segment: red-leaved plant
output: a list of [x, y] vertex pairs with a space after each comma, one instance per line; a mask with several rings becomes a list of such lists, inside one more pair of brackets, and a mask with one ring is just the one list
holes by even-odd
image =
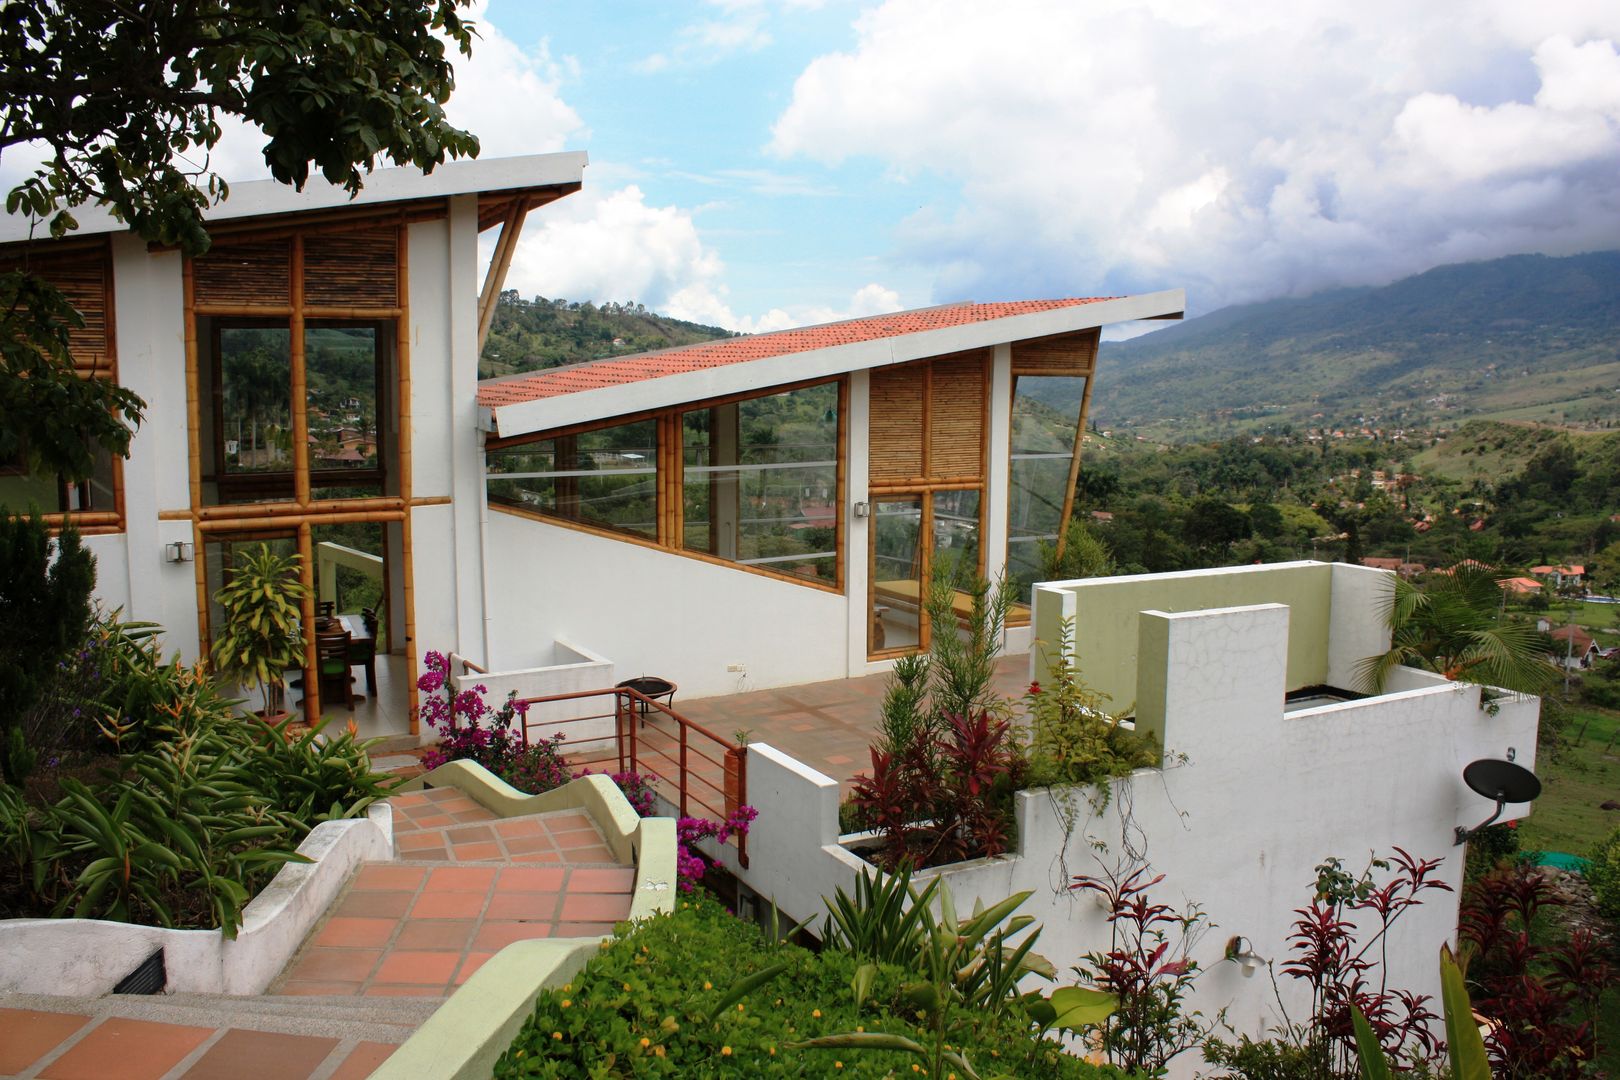
[[876, 861], [889, 870], [906, 863], [920, 867], [1002, 854], [1007, 849], [1011, 783], [1021, 763], [1011, 743], [1011, 722], [981, 711], [968, 716], [945, 714], [944, 737], [936, 747], [929, 744], [929, 729], [921, 726], [911, 743], [899, 749], [871, 748], [872, 772], [854, 777], [852, 799], [865, 821], [883, 837]]
[[1149, 879], [1146, 865], [1125, 873], [1075, 876], [1070, 890], [1095, 893], [1107, 909], [1111, 938], [1108, 951], [1087, 953], [1074, 970], [1082, 982], [1117, 995], [1118, 1005], [1101, 1027], [1101, 1047], [1109, 1062], [1127, 1071], [1152, 1076], [1163, 1075], [1170, 1060], [1203, 1043], [1222, 1019], [1206, 1020], [1199, 1011], [1184, 1012], [1184, 1002], [1200, 970], [1189, 953], [1209, 924], [1196, 904], [1181, 912], [1150, 899], [1147, 891], [1164, 881], [1163, 873]]
[[[1386, 1056], [1402, 1068], [1433, 1059], [1444, 1048], [1429, 1027], [1439, 1016], [1427, 1007], [1430, 997], [1388, 987], [1386, 971], [1390, 929], [1406, 911], [1422, 903], [1421, 895], [1430, 890], [1452, 891], [1450, 886], [1432, 876], [1442, 860], [1415, 859], [1399, 847], [1389, 859], [1374, 859], [1358, 878], [1344, 870], [1340, 859], [1330, 858], [1317, 867], [1316, 893], [1309, 907], [1299, 909], [1289, 943], [1291, 955], [1282, 965], [1283, 974], [1308, 982], [1311, 994], [1311, 1015], [1303, 1025], [1290, 1028], [1290, 1034], [1312, 1057], [1325, 1062], [1335, 1075], [1355, 1075], [1357, 1055], [1350, 1008], [1353, 1004], [1365, 1015]], [[1366, 941], [1359, 940], [1354, 913], [1370, 913], [1377, 921]], [[1389, 872], [1382, 884], [1374, 879], [1373, 870]]]
[[1467, 955], [1467, 971], [1474, 1007], [1491, 1020], [1485, 1042], [1495, 1075], [1507, 1078], [1549, 1078], [1555, 1080], [1584, 1076], [1596, 1050], [1596, 1022], [1599, 999], [1614, 978], [1614, 970], [1605, 958], [1602, 945], [1588, 929], [1576, 929], [1558, 944], [1545, 944], [1534, 928], [1540, 910], [1564, 903], [1554, 893], [1548, 871], [1513, 861], [1476, 879], [1465, 888], [1459, 930]]

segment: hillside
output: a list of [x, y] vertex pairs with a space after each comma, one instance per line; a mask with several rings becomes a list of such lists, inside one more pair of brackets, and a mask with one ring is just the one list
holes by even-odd
[[1379, 288], [1345, 289], [1224, 309], [1131, 341], [1104, 346], [1102, 375], [1093, 398], [1093, 417], [1104, 427], [1129, 427], [1150, 438], [1178, 440], [1299, 426], [1406, 428], [1454, 427], [1469, 419], [1536, 421], [1597, 429], [1620, 421], [1620, 251], [1565, 257], [1523, 256], [1443, 267]]
[[536, 297], [531, 300], [520, 297], [514, 289], [500, 294], [492, 327], [480, 361], [479, 378], [511, 374], [615, 355], [625, 355], [731, 336], [731, 331], [657, 315], [636, 304], [573, 302]]

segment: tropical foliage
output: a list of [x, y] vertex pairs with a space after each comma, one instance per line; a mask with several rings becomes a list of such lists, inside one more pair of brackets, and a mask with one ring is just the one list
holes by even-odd
[[223, 614], [211, 651], [216, 671], [244, 689], [261, 691], [264, 715], [269, 716], [279, 707], [285, 670], [303, 666], [305, 655], [300, 602], [308, 592], [300, 577], [300, 555], [275, 551], [267, 542], [240, 551], [235, 565], [229, 568], [226, 584], [213, 595]]
[[1544, 693], [1557, 683], [1557, 672], [1546, 658], [1545, 639], [1532, 625], [1501, 619], [1502, 595], [1496, 572], [1483, 565], [1463, 563], [1444, 574], [1434, 575], [1425, 588], [1393, 576], [1386, 605], [1386, 619], [1392, 634], [1390, 650], [1361, 662], [1361, 675], [1368, 688], [1381, 693], [1395, 667], [1408, 666], [1435, 672], [1450, 679], [1473, 682], [1531, 694]]

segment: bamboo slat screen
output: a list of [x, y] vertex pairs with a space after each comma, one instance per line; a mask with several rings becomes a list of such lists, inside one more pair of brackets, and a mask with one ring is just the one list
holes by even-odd
[[194, 294], [197, 305], [234, 308], [285, 307], [291, 303], [291, 244], [289, 240], [216, 244], [208, 253], [194, 261]]
[[982, 351], [934, 359], [933, 363], [929, 416], [929, 455], [927, 465], [929, 478], [980, 478], [984, 469], [985, 366], [986, 356]]
[[58, 288], [81, 314], [86, 325], [70, 330], [69, 345], [77, 373], [85, 377], [115, 378], [114, 348], [112, 337], [111, 299], [112, 291], [110, 252], [104, 246], [61, 255], [33, 256], [26, 261], [6, 260], [0, 263], [0, 270], [26, 269]]
[[1021, 341], [1012, 344], [1012, 371], [1015, 376], [1085, 376], [1091, 373], [1097, 355], [1099, 332], [1096, 328], [1067, 334]]
[[981, 478], [984, 470], [984, 430], [987, 352], [982, 350], [872, 370], [870, 385], [869, 473], [872, 484], [889, 484], [917, 480], [945, 479], [962, 480]]
[[926, 363], [874, 369], [870, 379], [870, 416], [869, 471], [872, 482], [905, 480], [921, 476], [923, 471], [923, 448], [922, 431], [926, 385]]
[[305, 305], [353, 308], [390, 308], [398, 306], [398, 231], [394, 227], [384, 231], [339, 233], [307, 233], [304, 241]]

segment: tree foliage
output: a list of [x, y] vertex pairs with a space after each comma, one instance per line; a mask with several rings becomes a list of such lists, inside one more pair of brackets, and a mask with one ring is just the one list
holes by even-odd
[[[447, 121], [443, 107], [455, 84], [447, 45], [470, 55], [473, 27], [460, 16], [472, 0], [204, 0], [180, 5], [152, 2], [15, 0], [0, 7], [0, 152], [29, 143], [43, 152], [43, 162], [7, 195], [6, 210], [42, 222], [51, 236], [62, 237], [77, 227], [74, 208], [100, 202], [140, 237], [198, 255], [210, 246], [202, 213], [229, 192], [209, 157], [231, 117], [262, 130], [265, 161], [276, 181], [302, 187], [313, 169], [353, 193], [380, 158], [429, 170], [449, 157], [476, 156], [478, 140]], [[145, 404], [135, 395], [106, 385], [80, 386], [70, 363], [64, 363], [68, 301], [49, 284], [20, 275], [0, 285], [0, 341], [5, 343], [0, 385], [0, 459], [21, 443], [32, 465], [83, 479], [96, 446], [123, 455]]]

